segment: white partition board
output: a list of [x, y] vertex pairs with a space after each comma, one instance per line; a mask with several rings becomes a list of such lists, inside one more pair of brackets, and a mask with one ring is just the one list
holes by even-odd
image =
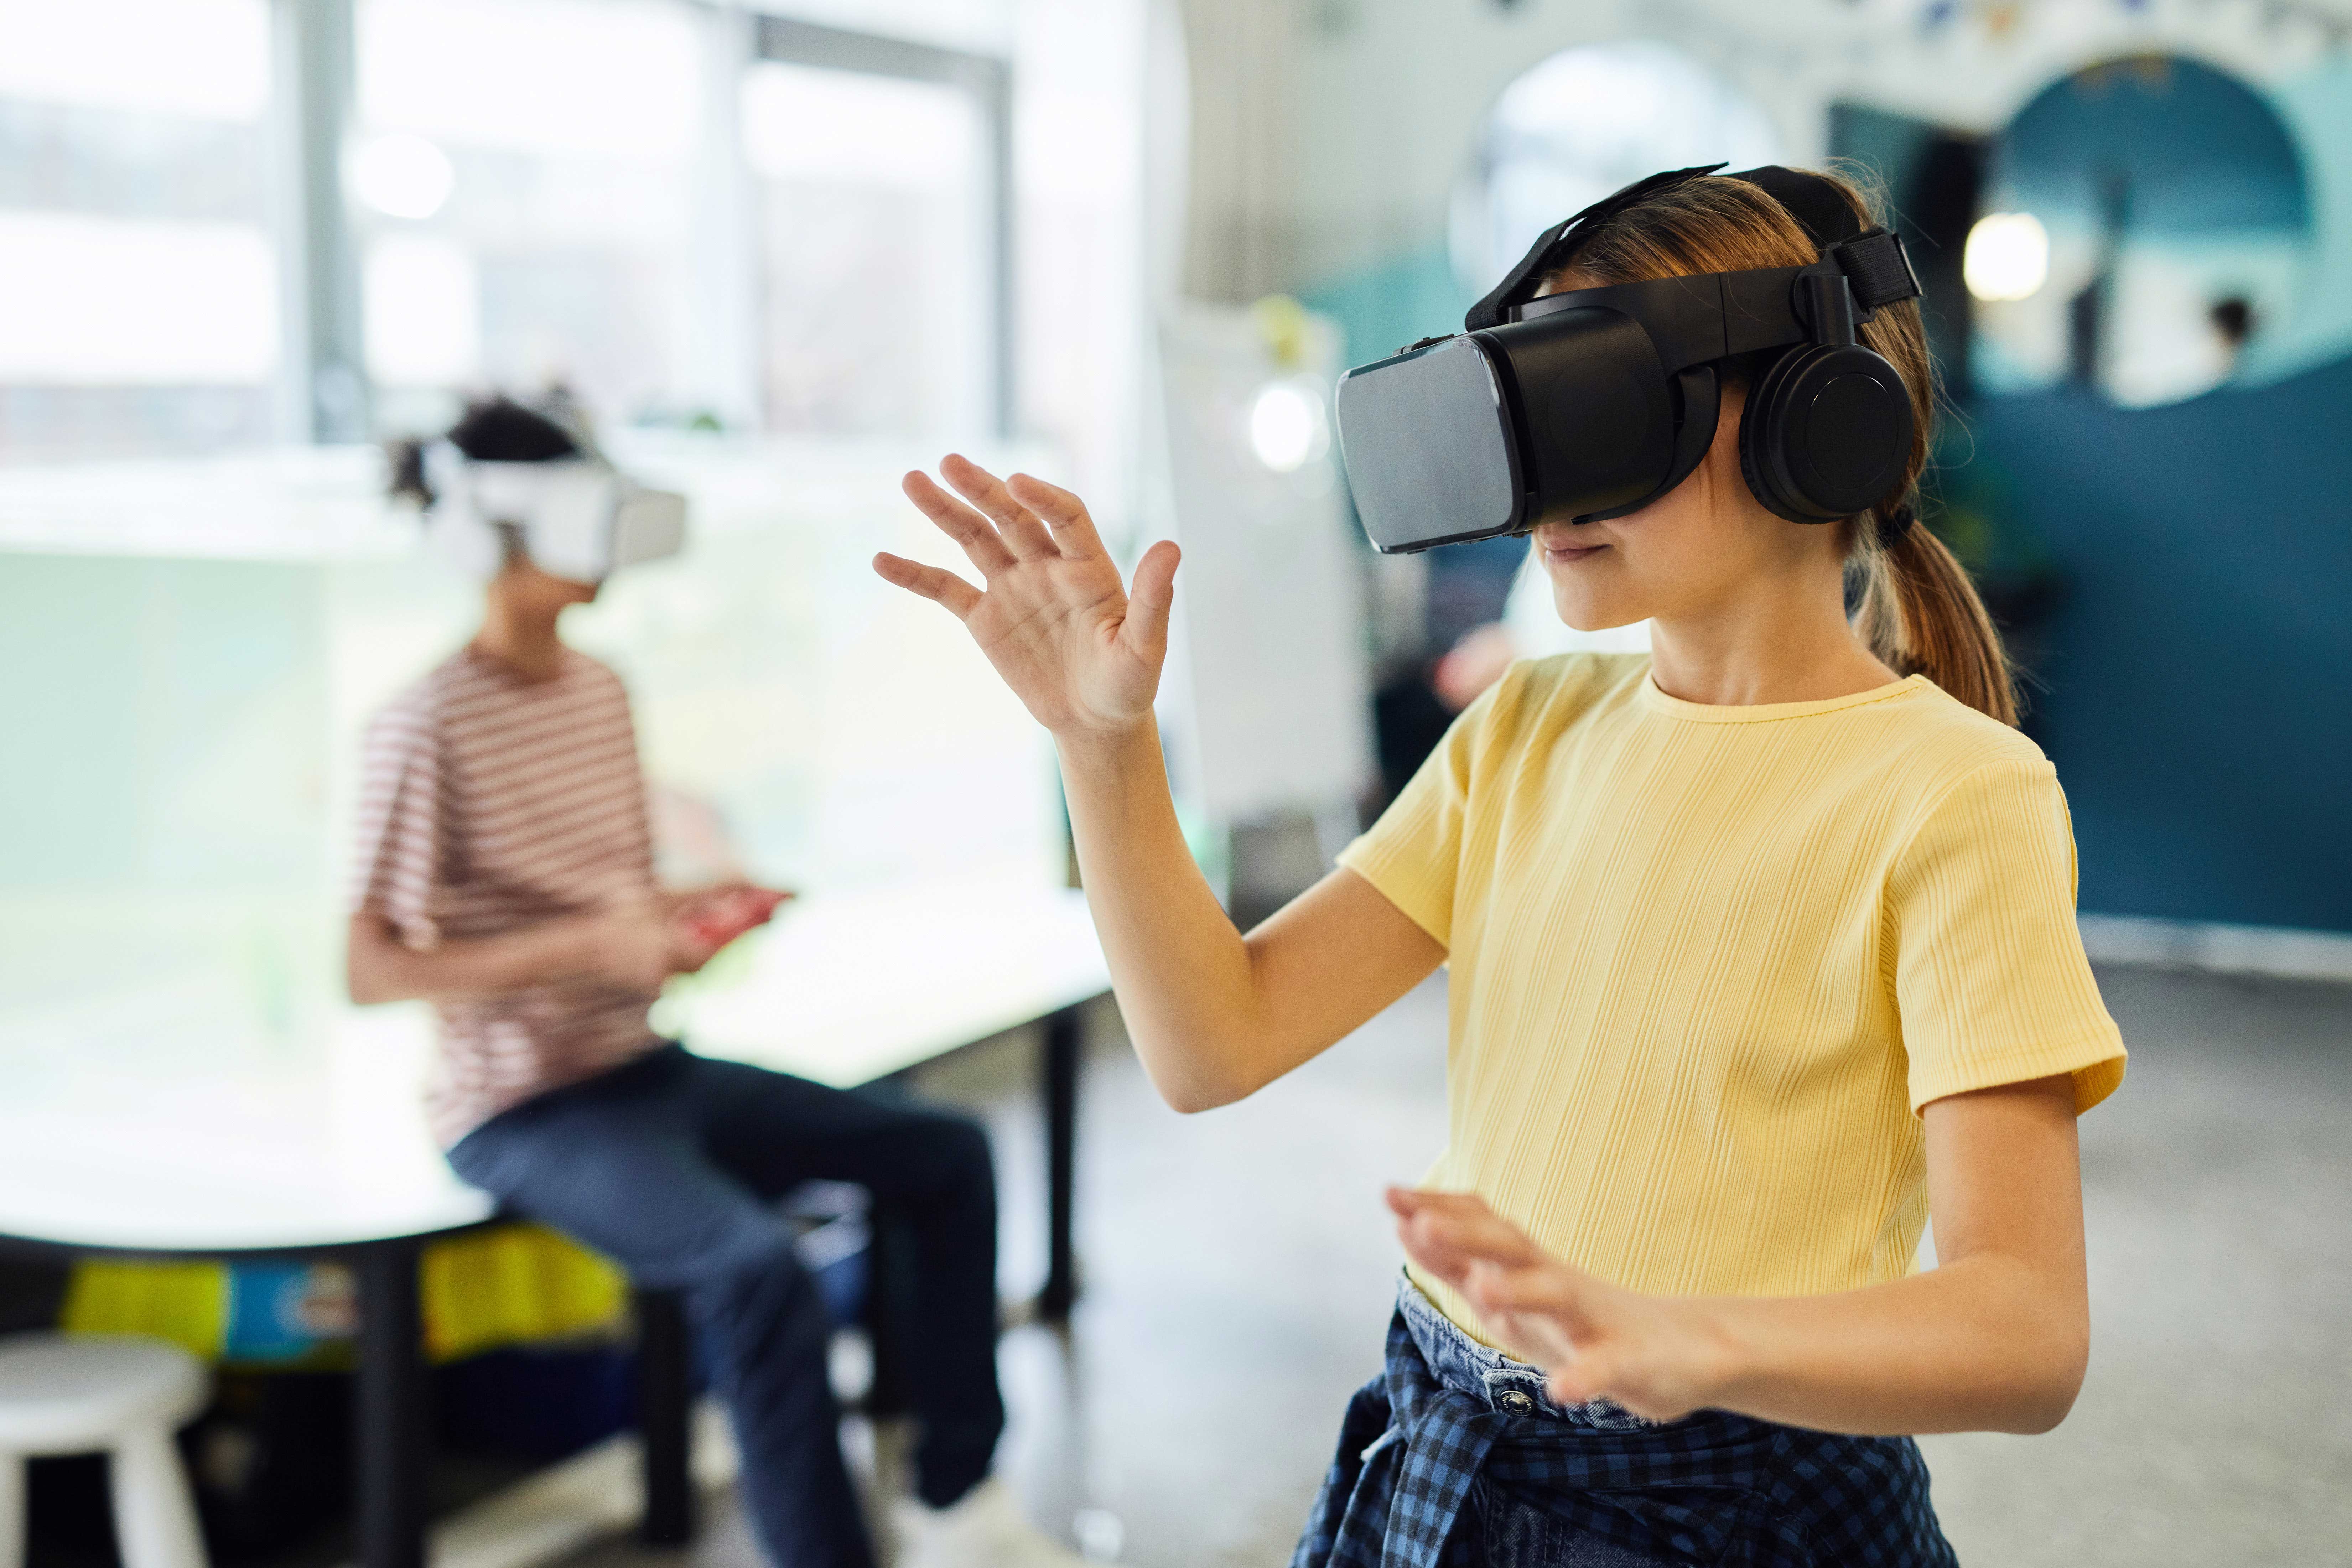
[[[1173, 739], [1179, 787], [1213, 817], [1228, 821], [1353, 801], [1372, 773], [1361, 547], [1351, 538], [1329, 424], [1329, 392], [1337, 360], [1335, 330], [1311, 315], [1294, 334], [1269, 336], [1252, 310], [1192, 303], [1166, 319], [1161, 333], [1170, 477], [1183, 555], [1163, 716]], [[1301, 461], [1285, 470], [1275, 468], [1253, 435], [1253, 416], [1268, 387], [1287, 388], [1313, 412]]]

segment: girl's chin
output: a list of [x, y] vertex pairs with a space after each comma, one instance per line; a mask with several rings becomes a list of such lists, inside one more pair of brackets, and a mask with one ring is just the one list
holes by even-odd
[[1565, 595], [1556, 595], [1555, 611], [1561, 622], [1570, 629], [1580, 633], [1595, 633], [1612, 630], [1634, 624], [1647, 617], [1639, 614], [1624, 613], [1611, 607], [1584, 603], [1568, 603]]

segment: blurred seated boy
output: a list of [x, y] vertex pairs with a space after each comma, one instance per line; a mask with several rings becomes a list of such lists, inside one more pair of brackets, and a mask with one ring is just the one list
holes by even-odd
[[874, 1558], [841, 1451], [826, 1355], [832, 1323], [773, 1200], [813, 1178], [859, 1184], [908, 1219], [915, 1261], [919, 1503], [900, 1504], [901, 1564], [1066, 1564], [1077, 1561], [1029, 1528], [990, 1468], [1003, 1415], [995, 1378], [995, 1207], [988, 1142], [972, 1122], [693, 1054], [650, 1033], [646, 1011], [667, 976], [697, 970], [729, 935], [772, 910], [776, 896], [738, 887], [681, 895], [656, 887], [644, 784], [626, 693], [611, 669], [562, 643], [557, 625], [565, 607], [592, 601], [614, 565], [677, 547], [683, 502], [632, 488], [549, 418], [503, 399], [476, 405], [442, 442], [405, 454], [396, 483], [423, 500], [431, 543], [485, 583], [485, 616], [472, 640], [392, 700], [367, 735], [347, 980], [354, 1002], [428, 999], [440, 1022], [429, 1119], [462, 1177], [620, 1261], [642, 1285], [682, 1289], [740, 1435], [743, 1493], [755, 1532], [777, 1568], [868, 1568]]

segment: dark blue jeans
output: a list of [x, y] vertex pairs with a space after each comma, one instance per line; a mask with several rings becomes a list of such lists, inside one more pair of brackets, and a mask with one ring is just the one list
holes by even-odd
[[518, 1105], [468, 1133], [447, 1155], [461, 1177], [617, 1260], [642, 1286], [681, 1289], [738, 1432], [747, 1511], [772, 1562], [788, 1568], [871, 1568], [872, 1554], [838, 1442], [838, 1414], [827, 1377], [828, 1312], [772, 1201], [806, 1180], [859, 1184], [905, 1222], [914, 1263], [908, 1342], [922, 1361], [912, 1392], [923, 1431], [918, 1454], [919, 1494], [935, 1506], [951, 1502], [986, 1475], [1004, 1416], [994, 1372], [996, 1200], [986, 1134], [965, 1118], [833, 1089], [744, 1065], [709, 1060], [669, 1044], [617, 1069]]

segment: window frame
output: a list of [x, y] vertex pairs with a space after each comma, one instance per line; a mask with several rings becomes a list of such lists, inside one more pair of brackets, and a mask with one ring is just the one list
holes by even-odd
[[1012, 435], [1017, 403], [1013, 346], [1015, 341], [1013, 160], [1013, 87], [1010, 63], [1001, 58], [771, 15], [758, 16], [752, 51], [756, 61], [789, 64], [946, 85], [970, 94], [981, 113], [988, 186], [982, 202], [989, 233], [989, 423], [999, 435]]

